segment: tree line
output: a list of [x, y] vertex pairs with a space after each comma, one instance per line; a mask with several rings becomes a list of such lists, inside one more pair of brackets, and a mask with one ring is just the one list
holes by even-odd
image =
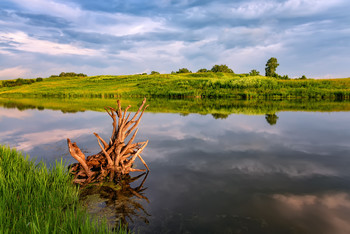
[[[286, 79], [284, 80], [290, 79], [288, 75], [280, 75], [276, 73], [276, 70], [279, 65], [278, 61], [275, 57], [271, 57], [267, 62], [265, 66], [265, 76], [267, 77], [271, 77], [279, 79]], [[215, 72], [230, 73], [234, 73], [234, 71], [226, 65], [224, 64], [220, 64], [222, 65], [215, 65], [209, 70], [205, 68], [203, 68], [199, 69], [196, 73], [201, 73], [212, 72], [217, 73]], [[177, 71], [172, 71], [171, 74], [192, 73], [188, 68], [181, 68]], [[245, 75], [249, 76], [259, 76], [260, 72], [255, 69], [253, 69], [248, 73]], [[156, 74], [161, 74], [157, 71], [153, 71], [149, 74], [153, 75]], [[305, 75], [301, 76], [303, 77], [297, 78], [300, 79], [307, 79]], [[147, 75], [147, 73], [143, 73], [142, 75]]]

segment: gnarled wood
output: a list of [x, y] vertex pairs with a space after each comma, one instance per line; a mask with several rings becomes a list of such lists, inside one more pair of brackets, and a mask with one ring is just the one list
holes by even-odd
[[[139, 124], [144, 112], [149, 105], [145, 106], [146, 98], [145, 98], [137, 111], [131, 119], [129, 120], [131, 112], [127, 114], [127, 112], [131, 106], [129, 105], [123, 112], [119, 99], [117, 102], [117, 108], [105, 107], [105, 109], [113, 121], [112, 126], [113, 126], [112, 135], [109, 140], [109, 144], [105, 141], [96, 133], [93, 133], [96, 137], [101, 150], [99, 153], [86, 157], [75, 143], [71, 143], [71, 139], [67, 139], [70, 154], [79, 162], [70, 166], [70, 172], [75, 175], [74, 182], [80, 184], [85, 184], [89, 182], [98, 182], [104, 180], [107, 176], [111, 180], [119, 180], [121, 176], [128, 174], [134, 171], [145, 171], [147, 170], [133, 168], [134, 161], [139, 158], [149, 172], [149, 168], [143, 159], [140, 155], [149, 142], [147, 141], [143, 142], [133, 143], [134, 140], [138, 131], [137, 127]], [[129, 141], [125, 144], [126, 138], [133, 132], [134, 132]]]

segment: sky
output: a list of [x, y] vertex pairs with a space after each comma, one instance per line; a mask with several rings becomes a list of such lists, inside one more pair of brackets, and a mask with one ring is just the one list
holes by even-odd
[[350, 0], [344, 0], [219, 0], [215, 1], [205, 0], [130, 0], [126, 1], [116, 0], [0, 0], [0, 79], [28, 78], [45, 77], [63, 72], [84, 73], [88, 75], [114, 75], [148, 73], [154, 70], [163, 73], [169, 73], [185, 67], [194, 72], [202, 68], [210, 69], [214, 64], [226, 64], [236, 73], [247, 73], [254, 69], [265, 75], [265, 64], [269, 58], [276, 57], [280, 65], [277, 69], [277, 73], [291, 77], [334, 78], [350, 77]]

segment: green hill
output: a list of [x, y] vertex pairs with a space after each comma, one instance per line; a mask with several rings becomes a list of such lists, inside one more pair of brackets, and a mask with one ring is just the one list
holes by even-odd
[[194, 98], [224, 98], [247, 99], [297, 99], [301, 98], [314, 99], [337, 100], [349, 99], [350, 95], [350, 78], [338, 79], [308, 79], [304, 80], [294, 79], [285, 80], [262, 76], [250, 76], [246, 74], [220, 73], [208, 72], [204, 73], [166, 74], [142, 75], [104, 76], [76, 77], [54, 77], [43, 79], [42, 81], [19, 85], [11, 87], [0, 87], [0, 96], [5, 97], [98, 97], [102, 98], [115, 97], [149, 97]]

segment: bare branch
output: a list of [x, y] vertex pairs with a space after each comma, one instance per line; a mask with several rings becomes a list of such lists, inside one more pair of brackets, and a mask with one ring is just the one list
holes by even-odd
[[96, 133], [92, 133], [103, 143], [104, 146], [104, 149], [107, 149], [109, 145]]
[[80, 148], [77, 146], [75, 142], [72, 144], [70, 139], [68, 138], [67, 137], [68, 148], [69, 146], [69, 151], [72, 157], [76, 159], [82, 166], [88, 176], [90, 177], [92, 173], [91, 172], [88, 167], [85, 159], [85, 155], [81, 152]]

